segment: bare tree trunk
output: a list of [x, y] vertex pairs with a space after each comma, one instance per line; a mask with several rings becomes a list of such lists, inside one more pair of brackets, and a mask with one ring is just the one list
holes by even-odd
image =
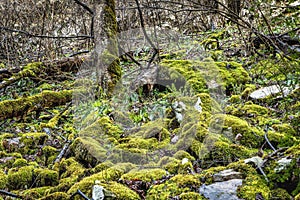
[[118, 53], [117, 34], [117, 25], [115, 9], [115, 0], [95, 0], [94, 7], [95, 12], [94, 21], [94, 28], [95, 50], [95, 63], [98, 83], [106, 92], [111, 93], [115, 85], [121, 77], [121, 69], [119, 63]]

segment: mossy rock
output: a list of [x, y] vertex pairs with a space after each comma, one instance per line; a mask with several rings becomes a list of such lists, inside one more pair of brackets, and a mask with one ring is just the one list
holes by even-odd
[[22, 197], [23, 195], [24, 199], [38, 199], [42, 197], [46, 194], [47, 189], [49, 189], [49, 186], [44, 186], [46, 187], [41, 187], [33, 188], [25, 190], [22, 193]]
[[7, 183], [8, 188], [13, 189], [11, 190], [21, 189], [25, 189], [30, 188], [33, 182], [34, 168], [36, 167], [32, 166], [23, 166], [25, 167], [17, 168], [13, 168], [8, 171], [8, 185]]
[[281, 188], [278, 188], [271, 191], [271, 198], [269, 199], [274, 199], [287, 200], [291, 200], [293, 199], [291, 195], [285, 190]]
[[181, 160], [176, 159], [176, 158], [165, 156], [163, 157], [162, 157], [158, 163], [160, 167], [161, 167], [166, 170], [171, 174], [177, 174], [181, 163]]
[[245, 146], [246, 147], [254, 148], [258, 148], [261, 144], [263, 141], [263, 137], [264, 133], [256, 128], [250, 126], [247, 121], [244, 120], [235, 116], [218, 114], [219, 115], [215, 115], [212, 124], [213, 128], [218, 129], [223, 128], [223, 132], [224, 134], [224, 130], [228, 130], [229, 129], [232, 133], [232, 135], [230, 139], [234, 139], [234, 137], [238, 134], [242, 134], [242, 137], [240, 141], [240, 144]]
[[178, 174], [170, 179], [164, 183], [157, 185], [155, 185], [148, 190], [146, 198], [148, 200], [164, 199], [168, 199], [173, 197], [178, 196], [184, 193], [188, 193], [196, 191], [200, 186], [201, 184], [198, 177], [195, 176], [190, 174], [188, 175]]
[[87, 164], [87, 163], [92, 166], [95, 166], [103, 160], [107, 159], [107, 152], [103, 147], [102, 149], [101, 144], [92, 137], [78, 137], [80, 138], [76, 138], [70, 146], [71, 155], [75, 157], [76, 160], [83, 164]]
[[26, 133], [22, 134], [20, 142], [24, 144], [25, 146], [21, 149], [23, 150], [22, 153], [27, 153], [32, 154], [36, 153], [36, 150], [39, 146], [44, 144], [46, 140], [49, 136], [45, 133], [41, 132], [36, 132], [38, 133]]
[[51, 146], [44, 146], [42, 149], [42, 154], [44, 162], [44, 165], [47, 166], [49, 164], [53, 163], [58, 154], [59, 153], [57, 149]]
[[62, 200], [69, 199], [70, 197], [69, 195], [63, 192], [57, 192], [53, 193], [39, 199], [40, 200], [55, 200], [53, 199], [58, 200]]
[[299, 142], [299, 140], [297, 140], [297, 138], [288, 134], [272, 131], [268, 131], [268, 138], [271, 143], [275, 148], [292, 146], [294, 144]]
[[283, 124], [276, 124], [272, 125], [272, 128], [277, 131], [281, 133], [282, 133], [292, 136], [299, 136], [291, 125], [286, 123], [281, 123]]
[[204, 92], [208, 92], [208, 88], [207, 85], [209, 81], [217, 79], [216, 83], [229, 89], [235, 87], [236, 85], [245, 84], [250, 80], [249, 74], [246, 71], [241, 64], [234, 62], [215, 62], [211, 59], [207, 59], [203, 61], [179, 60], [163, 60], [161, 63], [162, 66], [165, 66], [177, 71], [186, 79], [188, 84], [191, 85], [195, 92], [199, 93]]
[[69, 194], [73, 194], [74, 193], [79, 189], [86, 194], [90, 196], [92, 191], [92, 187], [95, 183], [96, 180], [103, 182], [114, 181], [118, 180], [123, 174], [127, 172], [131, 169], [135, 167], [136, 166], [130, 163], [120, 163], [111, 167], [100, 172], [84, 178], [78, 182], [73, 185], [68, 191], [67, 193]]
[[19, 159], [16, 159], [12, 165], [12, 167], [21, 167], [26, 166], [28, 162], [26, 161], [28, 160], [21, 158], [17, 158]]
[[6, 188], [8, 181], [8, 177], [1, 169], [0, 172], [0, 189], [4, 190]]
[[53, 169], [59, 172], [59, 177], [62, 178], [71, 177], [69, 176], [77, 177], [81, 175], [85, 172], [85, 168], [79, 163], [76, 161], [74, 157], [72, 157], [67, 159], [63, 158], [59, 163], [55, 163]]
[[[272, 186], [276, 188], [279, 187], [284, 189], [288, 191], [290, 194], [295, 195], [300, 192], [300, 169], [297, 163], [297, 159], [295, 158], [291, 159], [283, 158], [279, 160], [273, 160], [268, 163], [268, 164], [264, 169], [265, 173], [266, 173], [268, 178], [270, 181]], [[280, 163], [278, 162], [281, 161]]]
[[35, 169], [34, 172], [35, 176], [36, 176], [34, 184], [38, 187], [47, 186], [54, 186], [58, 184], [58, 172], [53, 170], [47, 169]]
[[300, 200], [300, 193], [296, 195], [294, 199], [295, 200]]
[[216, 160], [224, 162], [222, 163], [224, 164], [233, 162], [236, 159], [243, 159], [247, 158], [252, 155], [256, 153], [245, 147], [240, 145], [232, 144], [226, 142], [220, 141], [216, 141], [213, 145], [212, 149], [209, 152], [203, 159], [208, 161], [211, 160]]
[[109, 191], [109, 192], [114, 194], [115, 195], [115, 199], [120, 199], [133, 200], [137, 200], [141, 199], [139, 195], [135, 192], [129, 188], [121, 184], [114, 181], [111, 181], [107, 183], [100, 183], [104, 188], [105, 189], [104, 192], [105, 194], [105, 190]]
[[198, 193], [196, 192], [185, 192], [181, 194], [180, 193], [179, 198], [182, 200], [204, 200], [207, 198], [205, 198]]
[[252, 175], [252, 174], [248, 176], [247, 177], [243, 182], [242, 187], [241, 185], [238, 191], [238, 197], [242, 198], [246, 200], [251, 200], [255, 199], [257, 194], [261, 194], [265, 200], [269, 199], [271, 195], [271, 191], [267, 184], [266, 184], [265, 180], [258, 175]]
[[165, 175], [166, 177], [167, 173], [165, 170], [161, 169], [134, 169], [125, 174], [120, 178], [123, 180], [140, 180], [146, 182], [153, 182], [151, 181], [162, 179]]

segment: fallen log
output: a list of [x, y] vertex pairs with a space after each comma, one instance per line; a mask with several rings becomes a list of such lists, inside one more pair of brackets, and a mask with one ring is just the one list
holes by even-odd
[[66, 104], [72, 100], [73, 90], [64, 90], [56, 92], [57, 91], [48, 91], [46, 90], [36, 95], [27, 97], [23, 97], [13, 100], [7, 100], [0, 102], [0, 120], [4, 120], [10, 118], [22, 116], [25, 116], [31, 112], [36, 111], [41, 108], [49, 108]]

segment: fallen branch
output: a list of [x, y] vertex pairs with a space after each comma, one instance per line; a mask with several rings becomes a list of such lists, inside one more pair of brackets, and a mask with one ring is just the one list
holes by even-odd
[[39, 94], [32, 96], [28, 97], [24, 97], [13, 100], [7, 100], [0, 102], [0, 120], [2, 120], [15, 117], [22, 117], [26, 116], [30, 112], [39, 110], [40, 108], [53, 107], [66, 104], [66, 103], [71, 101], [72, 99], [73, 90], [64, 90], [59, 92], [51, 91], [44, 91]]

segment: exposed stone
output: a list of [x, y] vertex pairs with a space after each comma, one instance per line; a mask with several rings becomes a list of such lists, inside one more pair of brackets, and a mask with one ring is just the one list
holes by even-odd
[[215, 182], [220, 182], [229, 180], [234, 179], [242, 179], [242, 173], [234, 171], [233, 169], [226, 169], [228, 170], [224, 170], [218, 173], [213, 175], [213, 178]]
[[230, 199], [231, 200], [239, 200], [241, 199], [237, 197], [237, 190], [238, 186], [241, 186], [242, 184], [243, 179], [234, 179], [230, 180], [222, 182], [218, 182], [208, 185], [203, 184], [199, 189], [200, 194], [202, 194], [205, 198], [209, 199], [218, 200]]
[[[262, 99], [270, 95], [275, 95], [281, 93], [282, 91], [284, 96], [285, 96], [291, 93], [293, 90], [292, 88], [284, 87], [281, 88], [279, 85], [272, 85], [270, 86], [261, 88], [257, 90], [256, 90], [250, 94], [250, 97], [253, 99]], [[298, 88], [299, 88], [299, 86], [295, 87]]]

